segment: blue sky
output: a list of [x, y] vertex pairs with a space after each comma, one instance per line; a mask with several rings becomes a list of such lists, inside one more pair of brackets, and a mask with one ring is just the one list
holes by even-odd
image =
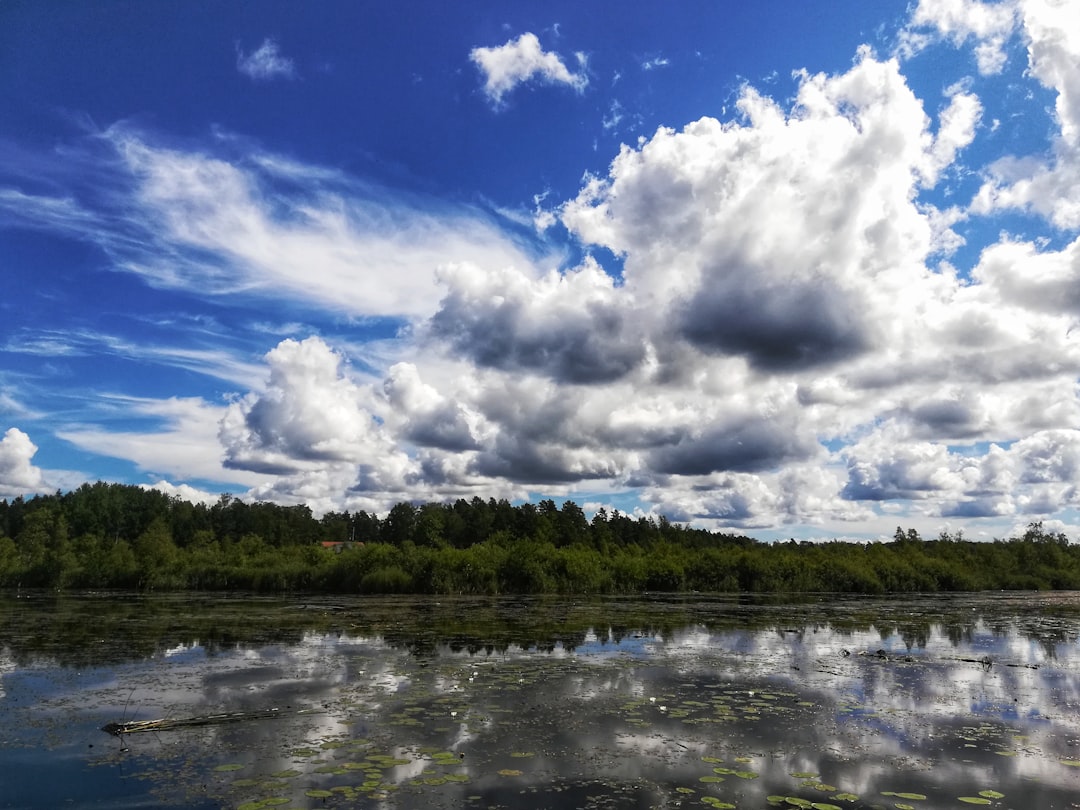
[[1038, 521], [1077, 536], [1080, 466], [1080, 9], [1054, 0], [852, 3], [512, 4], [8, 2], [0, 6], [0, 262], [7, 293], [0, 302], [0, 498], [27, 496], [99, 480], [140, 484], [210, 502], [223, 493], [327, 510], [385, 511], [397, 501], [554, 497], [769, 538], [889, 537], [897, 525], [991, 539]]

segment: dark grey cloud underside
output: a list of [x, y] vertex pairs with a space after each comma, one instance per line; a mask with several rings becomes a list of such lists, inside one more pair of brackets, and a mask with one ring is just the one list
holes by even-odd
[[577, 468], [572, 469], [561, 459], [559, 450], [544, 447], [513, 437], [500, 435], [491, 451], [479, 453], [470, 466], [470, 472], [477, 475], [499, 477], [521, 484], [567, 484], [592, 479], [602, 479], [612, 476], [613, 469], [584, 470]]
[[513, 301], [493, 306], [478, 306], [452, 295], [446, 298], [430, 323], [432, 335], [448, 342], [456, 353], [471, 360], [480, 366], [505, 371], [527, 371], [541, 373], [557, 381], [578, 384], [597, 384], [615, 381], [632, 372], [645, 358], [645, 345], [624, 314], [611, 307], [590, 306], [584, 315], [560, 320], [553, 315], [547, 323], [530, 329], [524, 329], [525, 315], [522, 304]]
[[745, 472], [761, 472], [775, 468], [784, 463], [806, 459], [815, 452], [816, 444], [807, 438], [795, 434], [789, 428], [766, 419], [755, 419], [736, 425], [711, 427], [699, 435], [686, 437], [676, 445], [659, 449], [650, 453], [650, 468], [661, 473], [684, 475], [705, 475], [720, 471]]
[[460, 410], [453, 405], [447, 405], [422, 418], [416, 417], [412, 418], [404, 434], [405, 438], [418, 446], [434, 448], [454, 452], [460, 452], [477, 449], [478, 445], [471, 432]]
[[850, 358], [869, 348], [869, 334], [854, 300], [827, 280], [814, 283], [797, 283], [784, 287], [774, 286], [717, 284], [703, 288], [685, 306], [679, 316], [680, 331], [684, 338], [706, 353], [742, 354], [756, 368], [770, 372], [795, 370], [827, 364]]

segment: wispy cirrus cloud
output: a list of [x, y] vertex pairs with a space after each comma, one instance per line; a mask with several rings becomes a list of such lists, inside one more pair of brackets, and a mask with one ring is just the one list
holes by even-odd
[[148, 473], [171, 476], [181, 480], [198, 480], [237, 484], [247, 487], [258, 485], [264, 478], [256, 473], [227, 468], [223, 463], [223, 452], [218, 439], [219, 425], [227, 406], [208, 404], [200, 398], [176, 397], [159, 400], [116, 394], [99, 394], [96, 398], [98, 407], [122, 412], [126, 419], [146, 420], [145, 430], [112, 430], [100, 424], [71, 424], [56, 430], [56, 436], [85, 451], [129, 461]]
[[218, 379], [243, 388], [258, 387], [263, 377], [262, 367], [239, 354], [220, 347], [200, 348], [191, 344], [191, 334], [186, 345], [179, 344], [167, 345], [129, 339], [113, 334], [82, 329], [65, 330], [24, 330], [12, 336], [4, 346], [4, 350], [13, 354], [23, 354], [54, 358], [115, 356], [138, 362], [149, 362], [163, 367], [190, 371]]
[[117, 125], [102, 133], [93, 152], [69, 157], [75, 163], [95, 162], [101, 184], [61, 197], [0, 187], [0, 219], [95, 243], [108, 253], [114, 269], [137, 274], [154, 287], [182, 289], [203, 296], [237, 295], [297, 300], [357, 317], [416, 318], [434, 313], [441, 295], [435, 279], [438, 267], [465, 260], [486, 268], [529, 264], [536, 252], [500, 228], [491, 215], [480, 209], [362, 183], [335, 171], [251, 149], [236, 153], [227, 137], [190, 149], [165, 147], [126, 126]]

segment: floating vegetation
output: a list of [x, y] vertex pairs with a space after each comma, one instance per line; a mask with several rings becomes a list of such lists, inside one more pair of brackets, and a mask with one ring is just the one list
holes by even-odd
[[238, 806], [236, 810], [262, 810], [262, 808], [275, 807], [286, 805], [292, 801], [286, 797], [269, 797], [263, 799], [246, 802]]
[[721, 810], [736, 810], [737, 805], [709, 796], [705, 796], [701, 798], [701, 802], [706, 805]]
[[976, 805], [988, 805], [992, 804], [991, 800], [987, 798], [978, 796], [973, 797], [967, 796], [958, 797], [958, 801], [969, 804]]
[[518, 769], [514, 769], [504, 768], [506, 769], [501, 769], [497, 772], [500, 776], [509, 777], [515, 777], [524, 775], [522, 771]]
[[228, 763], [219, 765], [214, 768], [215, 771], [220, 773], [236, 771], [242, 769], [244, 765], [236, 763]]
[[984, 790], [979, 792], [979, 796], [990, 799], [999, 799], [1004, 798], [1005, 794], [995, 790]]

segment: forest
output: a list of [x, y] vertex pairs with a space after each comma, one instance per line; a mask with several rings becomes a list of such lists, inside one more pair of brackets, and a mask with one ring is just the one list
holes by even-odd
[[762, 542], [746, 536], [697, 529], [660, 519], [599, 510], [590, 520], [574, 501], [513, 504], [505, 500], [460, 499], [453, 503], [397, 504], [382, 518], [362, 511], [326, 514], [316, 519], [308, 507], [245, 502], [225, 494], [212, 505], [196, 504], [137, 486], [97, 482], [69, 492], [0, 501], [0, 588], [206, 590], [289, 592], [461, 594], [611, 594], [647, 592], [834, 592], [863, 594], [992, 590], [1080, 590], [1080, 547], [1032, 522], [1021, 536], [986, 542], [967, 541], [960, 532], [929, 539], [899, 527], [890, 542]]

